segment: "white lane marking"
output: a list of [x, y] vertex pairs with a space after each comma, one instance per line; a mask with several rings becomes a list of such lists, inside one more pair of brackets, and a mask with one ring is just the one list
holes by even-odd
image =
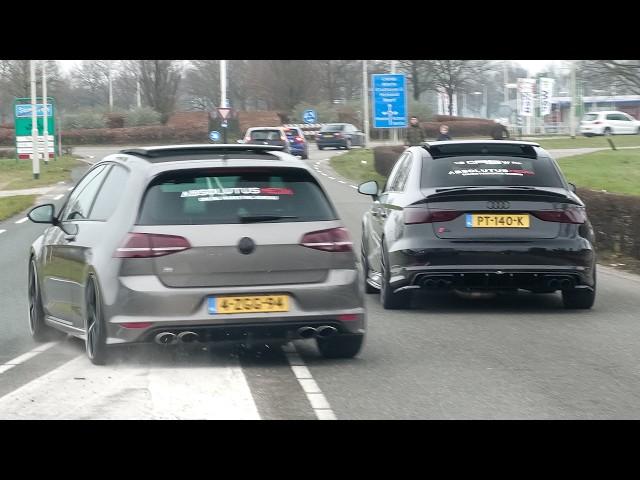
[[208, 352], [189, 357], [188, 362], [145, 359], [127, 359], [96, 368], [83, 354], [0, 398], [0, 419], [260, 419], [251, 391], [237, 359], [212, 359]]
[[23, 218], [15, 222], [16, 224], [20, 224], [25, 222], [29, 219], [26, 217]]
[[29, 359], [34, 357], [47, 350], [57, 344], [57, 342], [48, 342], [33, 349], [13, 359], [6, 362], [0, 366], [0, 374], [1, 374], [22, 363]]
[[64, 184], [65, 182], [64, 181], [60, 181], [60, 182], [57, 183], [59, 184]]
[[322, 172], [320, 173], [323, 174], [321, 175], [328, 176], [326, 173]]
[[352, 188], [357, 189], [358, 187], [354, 185], [348, 185]]
[[66, 190], [69, 191], [70, 191], [74, 188], [72, 187], [70, 187]]
[[334, 177], [328, 176], [329, 179], [336, 180], [336, 178]]
[[285, 353], [291, 369], [298, 382], [302, 388], [316, 416], [320, 420], [338, 420], [328, 401], [313, 378], [311, 373], [304, 363], [303, 359], [298, 354], [294, 346], [291, 342], [281, 348]]
[[346, 182], [342, 180], [339, 180], [339, 183], [344, 184], [346, 184]]
[[5, 229], [1, 229], [0, 232], [1, 235], [3, 233], [7, 231]]
[[61, 199], [64, 195], [65, 194], [60, 194], [58, 195], [54, 197], [53, 196], [53, 200], [57, 200]]

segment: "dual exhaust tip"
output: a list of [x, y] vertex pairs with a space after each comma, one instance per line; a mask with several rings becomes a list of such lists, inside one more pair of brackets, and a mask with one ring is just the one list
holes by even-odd
[[170, 332], [162, 332], [157, 334], [155, 338], [155, 343], [162, 345], [173, 345], [178, 343], [178, 342], [187, 344], [188, 343], [192, 343], [198, 340], [199, 336], [197, 333], [189, 331], [179, 333], [178, 335]]
[[547, 283], [548, 287], [554, 289], [558, 289], [565, 290], [570, 289], [574, 287], [574, 283], [571, 279], [565, 278], [551, 278]]
[[453, 282], [450, 280], [434, 278], [426, 278], [422, 283], [423, 287], [431, 289], [443, 289], [450, 288]]
[[339, 332], [335, 327], [326, 325], [315, 328], [308, 326], [302, 327], [297, 330], [298, 335], [302, 338], [306, 339], [316, 337], [322, 338], [326, 338], [334, 335]]

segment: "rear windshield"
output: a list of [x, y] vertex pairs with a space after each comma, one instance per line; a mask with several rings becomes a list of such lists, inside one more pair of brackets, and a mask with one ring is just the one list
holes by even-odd
[[255, 130], [250, 132], [250, 138], [253, 140], [281, 140], [281, 132], [277, 130]]
[[298, 136], [302, 136], [300, 132], [296, 129], [289, 129], [285, 131], [285, 132], [287, 136], [294, 136], [292, 137]]
[[536, 158], [488, 157], [473, 156], [475, 157], [453, 157], [423, 160], [422, 179], [422, 188], [458, 186], [531, 186], [563, 188], [564, 186], [561, 178], [554, 166], [551, 159], [543, 157]]
[[280, 168], [219, 169], [176, 171], [161, 175], [151, 183], [145, 195], [138, 219], [138, 225], [170, 225], [231, 224], [261, 222], [277, 223], [284, 222], [308, 222], [337, 220], [336, 213], [314, 178], [305, 170]]
[[343, 125], [337, 125], [333, 124], [335, 125], [327, 125], [323, 127], [322, 127], [321, 131], [324, 132], [336, 132], [341, 131], [343, 130], [345, 126]]
[[590, 114], [588, 114], [584, 115], [583, 120], [586, 121], [594, 121], [598, 118], [598, 114], [592, 113]]

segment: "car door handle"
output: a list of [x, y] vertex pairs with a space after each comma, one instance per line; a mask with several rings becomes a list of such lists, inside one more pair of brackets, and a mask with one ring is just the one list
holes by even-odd
[[76, 236], [74, 235], [65, 235], [65, 237], [64, 237], [66, 241], [73, 242], [76, 240]]

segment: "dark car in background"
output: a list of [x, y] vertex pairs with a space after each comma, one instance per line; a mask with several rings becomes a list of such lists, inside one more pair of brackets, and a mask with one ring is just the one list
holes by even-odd
[[289, 142], [290, 146], [290, 153], [293, 155], [299, 156], [303, 159], [308, 159], [308, 143], [302, 131], [299, 127], [285, 127], [285, 133]]
[[365, 137], [363, 132], [357, 129], [354, 125], [346, 123], [332, 123], [323, 126], [316, 136], [316, 142], [319, 150], [329, 147], [348, 150], [353, 146], [365, 147]]
[[596, 264], [593, 229], [587, 217], [585, 205], [575, 192], [575, 186], [567, 182], [555, 160], [534, 142], [492, 141], [455, 141], [435, 142], [407, 149], [396, 162], [384, 187], [379, 192], [377, 182], [367, 182], [359, 186], [359, 192], [374, 197], [373, 205], [363, 218], [362, 260], [365, 273], [365, 291], [371, 293], [379, 291], [384, 308], [409, 307], [411, 292], [423, 290], [433, 291], [492, 292], [526, 290], [535, 293], [551, 293], [561, 290], [565, 308], [589, 309], [593, 306], [596, 290]]
[[245, 134], [243, 143], [249, 144], [268, 145], [279, 146], [283, 147], [285, 152], [291, 153], [291, 147], [284, 128], [282, 127], [250, 127]]

